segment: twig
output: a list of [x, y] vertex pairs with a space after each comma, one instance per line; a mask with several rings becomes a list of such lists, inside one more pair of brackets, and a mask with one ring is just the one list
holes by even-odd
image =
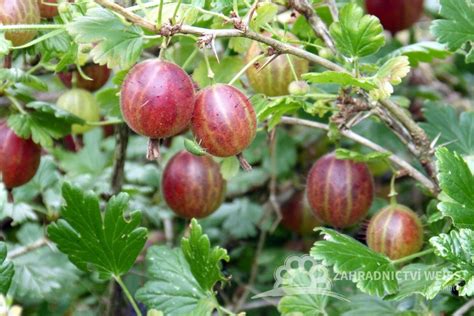
[[213, 30], [186, 25], [178, 25], [172, 26], [168, 25], [164, 25], [160, 28], [158, 28], [152, 23], [120, 6], [108, 0], [96, 0], [97, 3], [113, 11], [118, 13], [131, 22], [137, 25], [155, 33], [164, 35], [185, 34], [189, 34], [201, 36], [213, 36], [214, 38], [223, 37], [245, 37], [268, 45], [272, 47], [280, 54], [285, 54], [289, 53], [320, 65], [325, 68], [336, 71], [343, 72], [347, 72], [344, 68], [326, 59], [298, 47], [293, 46], [274, 39], [270, 37], [259, 34], [250, 30], [224, 29], [217, 29]]
[[[115, 136], [116, 140], [115, 155], [115, 159], [111, 181], [112, 194], [117, 195], [122, 189], [124, 178], [124, 169], [126, 158], [126, 151], [128, 146], [129, 132], [129, 127], [125, 124], [120, 124], [115, 127]], [[106, 307], [105, 315], [115, 315], [120, 314], [123, 303], [123, 298], [121, 284], [112, 280], [110, 283], [109, 294], [109, 298]]]
[[[389, 159], [395, 164], [406, 171], [408, 175], [418, 181], [424, 186], [432, 193], [435, 195], [437, 194], [437, 187], [435, 183], [424, 175], [410, 164], [401, 158], [379, 145], [349, 130], [341, 130], [340, 132], [342, 135], [378, 152], [390, 154]], [[329, 125], [317, 122], [296, 118], [288, 117], [284, 116], [281, 120], [281, 123], [285, 124], [306, 126], [325, 130], [329, 130]]]
[[48, 244], [48, 240], [44, 237], [28, 245], [14, 249], [14, 250], [8, 252], [7, 258], [11, 260], [17, 257], [19, 257], [35, 250], [43, 247], [47, 245]]
[[240, 310], [246, 301], [251, 291], [252, 286], [255, 282], [257, 275], [259, 266], [258, 264], [258, 260], [265, 244], [266, 239], [268, 231], [264, 227], [260, 233], [258, 242], [251, 269], [251, 273], [248, 281], [240, 298], [234, 306], [233, 311], [237, 312]]
[[324, 41], [326, 45], [333, 53], [337, 53], [335, 48], [334, 43], [330, 35], [327, 27], [323, 21], [319, 17], [315, 12], [310, 2], [306, 0], [290, 0], [289, 4], [298, 12], [304, 16], [307, 20], [313, 30], [314, 33]]
[[255, 0], [253, 4], [249, 10], [248, 13], [247, 21], [247, 25], [250, 25], [253, 16], [257, 8], [259, 1], [260, 0]]
[[338, 17], [339, 17], [338, 9], [335, 0], [326, 0], [326, 2], [328, 6], [332, 16], [334, 22], [335, 20], [335, 22], [339, 21]]
[[390, 112], [390, 114], [403, 124], [403, 125], [409, 132], [418, 151], [417, 153], [414, 153], [419, 159], [428, 174], [436, 185], [436, 191], [440, 191], [437, 184], [436, 173], [434, 163], [432, 158], [433, 156], [433, 152], [431, 148], [431, 143], [429, 139], [424, 131], [405, 111], [396, 104], [389, 100], [384, 100], [379, 103]]
[[453, 313], [453, 316], [462, 316], [464, 315], [471, 310], [474, 306], [474, 299], [472, 299], [468, 301]]
[[124, 177], [124, 168], [125, 164], [126, 152], [128, 145], [129, 127], [125, 124], [121, 124], [116, 126], [115, 136], [116, 140], [115, 155], [115, 160], [112, 177], [111, 184], [112, 191], [114, 195], [118, 194], [122, 188]]
[[272, 233], [276, 229], [282, 218], [281, 210], [280, 205], [277, 200], [277, 155], [276, 157], [277, 142], [276, 129], [273, 129], [269, 135], [269, 149], [270, 153], [271, 175], [269, 186], [270, 190], [269, 201], [272, 208], [276, 214], [277, 217], [270, 230]]
[[259, 300], [247, 303], [242, 306], [241, 311], [244, 311], [249, 310], [262, 308], [272, 306], [277, 306], [279, 302], [279, 300], [277, 299], [266, 299], [264, 300]]
[[[97, 3], [121, 15], [128, 20], [133, 23], [155, 33], [166, 36], [170, 36], [176, 34], [190, 34], [214, 38], [221, 37], [245, 37], [265, 44], [272, 47], [277, 54], [291, 54], [315, 63], [327, 69], [339, 72], [347, 73], [346, 69], [324, 58], [300, 48], [254, 32], [245, 27], [241, 29], [217, 29], [213, 30], [186, 25], [177, 25], [171, 26], [166, 24], [159, 28], [154, 24], [118, 5], [108, 0], [96, 0]], [[424, 176], [422, 183], [435, 193], [439, 190], [434, 176], [433, 153], [430, 151], [428, 138], [424, 132], [409, 115], [404, 112], [399, 106], [390, 101], [383, 101], [379, 103], [398, 121], [405, 127], [413, 138], [414, 145], [416, 146], [420, 154], [418, 157], [425, 168], [430, 175], [431, 179], [428, 184]]]

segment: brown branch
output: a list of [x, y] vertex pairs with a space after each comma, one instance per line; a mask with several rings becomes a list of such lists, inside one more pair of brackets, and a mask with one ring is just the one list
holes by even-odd
[[45, 237], [44, 237], [28, 245], [21, 247], [15, 249], [9, 252], [7, 256], [8, 259], [13, 259], [17, 257], [19, 257], [33, 251], [43, 247], [47, 245], [48, 241]]
[[238, 312], [242, 307], [246, 301], [251, 291], [252, 286], [255, 282], [257, 276], [259, 265], [258, 260], [263, 249], [265, 244], [268, 231], [264, 227], [260, 233], [260, 234], [255, 254], [254, 255], [253, 261], [251, 269], [251, 273], [248, 281], [242, 294], [237, 302], [234, 307], [234, 311]]
[[[239, 29], [219, 29], [213, 30], [186, 25], [164, 25], [159, 29], [152, 23], [122, 7], [108, 0], [96, 0], [97, 3], [121, 15], [131, 22], [155, 33], [170, 36], [176, 34], [189, 34], [214, 38], [221, 37], [245, 37], [266, 44], [274, 49], [277, 54], [291, 54], [315, 63], [327, 69], [339, 72], [347, 72], [347, 70], [340, 66], [315, 54], [308, 52], [303, 49], [290, 45], [252, 31], [247, 28]], [[410, 145], [410, 150], [415, 154], [427, 171], [431, 178], [429, 186], [426, 181], [421, 182], [433, 192], [437, 192], [438, 188], [436, 180], [434, 176], [435, 170], [433, 164], [433, 154], [430, 149], [428, 138], [424, 132], [409, 115], [395, 103], [386, 100], [380, 102], [381, 106], [388, 111], [389, 114], [407, 130], [410, 137], [406, 137], [402, 134], [398, 134], [409, 143], [413, 141], [414, 147]], [[396, 131], [402, 133], [403, 129]]]
[[[412, 151], [419, 160], [437, 187], [436, 170], [433, 160], [433, 151], [431, 148], [431, 142], [424, 131], [400, 106], [389, 100], [384, 100], [379, 103], [408, 130], [413, 142], [416, 147], [416, 151]], [[436, 188], [437, 192], [440, 188]]]
[[120, 124], [115, 127], [116, 128], [115, 135], [116, 139], [115, 156], [115, 160], [112, 177], [111, 183], [112, 193], [115, 195], [121, 192], [124, 179], [124, 169], [126, 157], [126, 152], [128, 145], [129, 127], [125, 124]]
[[314, 33], [324, 41], [326, 45], [333, 53], [337, 53], [334, 43], [329, 33], [328, 29], [326, 25], [319, 17], [316, 13], [312, 6], [310, 2], [306, 0], [290, 0], [289, 3], [291, 7], [304, 16], [312, 28]]
[[[410, 164], [404, 160], [381, 146], [349, 130], [341, 130], [340, 132], [342, 135], [378, 152], [390, 154], [389, 159], [396, 165], [406, 171], [409, 176], [418, 181], [424, 186], [432, 193], [435, 195], [437, 194], [437, 187], [435, 183], [430, 179], [416, 169]], [[329, 130], [329, 125], [317, 122], [296, 118], [289, 117], [283, 116], [280, 122], [284, 124], [295, 125], [299, 125], [311, 127], [325, 130]]]
[[217, 29], [213, 30], [186, 25], [176, 25], [172, 26], [165, 24], [161, 28], [157, 28], [154, 24], [150, 22], [122, 7], [108, 0], [96, 0], [97, 3], [121, 15], [129, 21], [135, 24], [155, 33], [168, 36], [178, 34], [188, 34], [200, 36], [212, 36], [213, 38], [224, 37], [243, 37], [258, 41], [274, 48], [277, 54], [291, 54], [303, 58], [320, 65], [325, 68], [335, 71], [346, 72], [344, 68], [332, 62], [317, 55], [295, 46], [281, 42], [270, 37], [262, 35], [250, 30], [226, 29]]
[[329, 8], [332, 17], [335, 22], [339, 21], [338, 16], [339, 18], [339, 15], [337, 5], [335, 0], [326, 0], [327, 5]]
[[472, 299], [468, 301], [453, 313], [453, 316], [461, 316], [466, 315], [469, 311], [473, 309], [474, 305], [474, 299]]

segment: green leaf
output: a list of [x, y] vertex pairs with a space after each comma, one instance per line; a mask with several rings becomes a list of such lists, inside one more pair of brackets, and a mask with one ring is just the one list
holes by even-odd
[[426, 41], [424, 42], [420, 42], [402, 47], [392, 52], [378, 61], [379, 64], [383, 63], [390, 59], [394, 57], [401, 56], [407, 56], [409, 60], [411, 67], [416, 67], [420, 62], [424, 62], [428, 63], [433, 61], [435, 59], [443, 59], [447, 57], [451, 54], [446, 48], [445, 46], [439, 43], [430, 41]]
[[[432, 32], [440, 43], [445, 44], [451, 51], [455, 51], [461, 48], [465, 43], [474, 41], [474, 3], [470, 0], [440, 0], [440, 13], [445, 19], [436, 20], [432, 22], [431, 29]], [[466, 57], [466, 62], [474, 62], [474, 49], [471, 47]]]
[[259, 4], [254, 14], [250, 23], [250, 27], [255, 30], [257, 30], [262, 26], [267, 23], [271, 22], [274, 19], [278, 12], [278, 7], [277, 5], [270, 2], [264, 2]]
[[377, 297], [361, 294], [357, 294], [350, 297], [350, 302], [344, 303], [343, 307], [345, 307], [346, 312], [342, 313], [341, 316], [378, 316], [382, 315], [387, 316], [417, 316], [420, 314], [415, 311], [409, 311], [414, 307], [410, 304], [406, 304], [406, 302], [392, 302], [383, 300]]
[[452, 273], [450, 277], [444, 280], [444, 287], [455, 284], [462, 280], [465, 280], [465, 285], [458, 288], [460, 295], [465, 296], [470, 296], [474, 294], [474, 231], [469, 229], [460, 229], [459, 231], [453, 230], [448, 234], [440, 234], [439, 236], [433, 237], [430, 240], [431, 245], [435, 248], [435, 254], [454, 265], [449, 269]]
[[232, 157], [227, 157], [222, 160], [220, 167], [220, 171], [222, 175], [222, 177], [226, 180], [228, 180], [232, 178], [238, 174], [240, 168], [240, 164], [238, 159], [234, 156], [230, 156]]
[[7, 293], [11, 283], [14, 273], [14, 268], [13, 264], [9, 261], [6, 260], [7, 254], [7, 248], [5, 243], [4, 242], [0, 242], [0, 294], [4, 294], [5, 295]]
[[229, 48], [233, 49], [236, 52], [242, 54], [246, 53], [250, 46], [252, 42], [250, 39], [239, 37], [232, 37], [229, 41]]
[[225, 249], [218, 247], [211, 249], [209, 239], [207, 235], [203, 234], [201, 226], [198, 223], [196, 219], [192, 219], [190, 227], [190, 237], [181, 239], [181, 246], [183, 253], [190, 266], [191, 271], [194, 276], [203, 289], [208, 290], [212, 290], [216, 282], [227, 280], [221, 272], [221, 261], [224, 260], [228, 262], [230, 259]]
[[189, 264], [186, 260], [181, 249], [177, 248], [172, 250], [165, 246], [153, 246], [148, 249], [146, 258], [147, 262], [147, 274], [149, 278], [144, 287], [140, 288], [136, 294], [136, 298], [143, 303], [150, 309], [156, 309], [165, 313], [165, 315], [210, 315], [215, 308], [214, 299], [212, 293], [203, 289], [193, 275]]
[[[251, 171], [247, 172], [241, 172], [227, 182], [227, 196], [237, 196], [242, 195], [249, 191], [253, 188], [261, 187], [268, 181], [270, 176], [268, 172], [262, 168], [254, 167]], [[245, 158], [247, 156], [244, 154]]]
[[[33, 206], [36, 202], [38, 197], [41, 196], [41, 200], [49, 211], [59, 211], [61, 200], [60, 179], [60, 175], [57, 169], [56, 164], [51, 156], [43, 156], [39, 167], [35, 175], [31, 181], [15, 190], [14, 195], [15, 205], [19, 202], [26, 202]], [[19, 210], [15, 209], [12, 215], [16, 216]]]
[[27, 73], [22, 70], [18, 68], [0, 68], [0, 82], [5, 81], [11, 84], [21, 83], [25, 85], [40, 91], [48, 91], [48, 86], [44, 81], [37, 77]]
[[260, 205], [252, 202], [247, 198], [243, 198], [239, 199], [235, 199], [229, 203], [225, 203], [215, 212], [206, 219], [200, 220], [205, 229], [207, 226], [212, 227], [221, 226], [226, 235], [232, 238], [239, 239], [243, 239], [256, 236], [257, 232], [257, 227], [263, 215], [263, 210]]
[[327, 84], [337, 84], [343, 86], [354, 86], [359, 87], [367, 91], [370, 91], [378, 87], [371, 79], [365, 78], [356, 78], [352, 75], [348, 73], [344, 73], [333, 71], [326, 71], [321, 73], [311, 73], [303, 74], [302, 78], [312, 83]]
[[278, 178], [292, 177], [294, 174], [294, 169], [297, 163], [298, 155], [297, 143], [294, 138], [287, 132], [283, 129], [278, 129], [275, 134], [276, 140], [275, 153], [276, 167], [272, 167], [272, 163], [273, 164], [268, 145], [265, 145], [263, 161], [262, 166], [266, 169], [268, 173], [271, 173], [274, 168], [277, 173]]
[[289, 96], [282, 97], [276, 98], [271, 101], [262, 103], [262, 107], [256, 108], [257, 116], [260, 121], [263, 121], [271, 116], [268, 125], [269, 129], [273, 129], [280, 121], [282, 116], [287, 114], [291, 114], [296, 112], [300, 109], [304, 107], [305, 103], [301, 99], [297, 99]]
[[87, 11], [87, 14], [76, 19], [67, 25], [67, 29], [70, 35], [79, 43], [87, 43], [95, 45], [90, 53], [95, 63], [102, 65], [107, 64], [108, 68], [118, 67], [122, 69], [129, 68], [135, 64], [141, 55], [143, 48], [143, 32], [141, 28], [132, 24], [127, 24], [116, 15], [108, 10], [101, 8], [92, 8]]
[[[388, 273], [395, 276], [395, 269], [389, 258], [381, 254], [375, 252], [359, 242], [348, 236], [326, 228], [318, 228], [317, 231], [321, 231], [324, 235], [324, 240], [316, 241], [309, 254], [317, 260], [322, 260], [324, 265], [333, 266], [335, 273], [355, 273], [353, 280], [357, 285], [360, 290], [371, 295], [375, 295], [382, 297], [387, 294], [395, 293], [398, 289], [398, 284], [396, 280], [391, 278], [383, 278], [379, 279], [367, 277], [370, 273]], [[365, 277], [359, 277], [357, 273], [365, 273]]]
[[[328, 300], [328, 296], [318, 293], [306, 293], [287, 294], [282, 297], [278, 305], [278, 311], [284, 316], [290, 316], [294, 315], [305, 316], [326, 315], [325, 310]], [[302, 269], [309, 269], [305, 267], [292, 267], [287, 270], [283, 278], [282, 285], [285, 288], [307, 288], [309, 284], [314, 290], [318, 289], [323, 291], [327, 291], [326, 286], [332, 284], [329, 278], [329, 274], [323, 275], [317, 271], [310, 271], [306, 270], [302, 271]], [[317, 279], [320, 282], [315, 282], [312, 277]]]
[[111, 116], [115, 117], [122, 118], [122, 113], [121, 115], [119, 96], [118, 97], [119, 89], [117, 88], [105, 88], [107, 89], [102, 89], [95, 94], [96, 100], [100, 109], [104, 111], [108, 115], [106, 116]]
[[0, 57], [6, 56], [9, 52], [12, 46], [12, 45], [11, 41], [7, 40], [5, 37], [5, 33], [1, 32], [0, 33]]
[[[71, 287], [70, 284], [78, 284], [80, 271], [68, 260], [67, 256], [61, 253], [56, 249], [45, 246], [31, 251], [15, 258], [12, 261], [15, 267], [15, 274], [10, 291], [15, 298], [25, 300], [59, 302], [65, 297], [72, 294], [82, 287]], [[17, 238], [20, 243], [14, 246], [20, 246], [24, 247], [33, 244], [44, 237], [44, 228], [35, 223], [27, 223], [22, 225], [17, 234]]]
[[424, 107], [423, 114], [426, 119], [425, 123], [420, 124], [430, 137], [432, 140], [439, 136], [437, 144], [443, 144], [449, 149], [464, 155], [474, 155], [474, 139], [472, 136], [472, 132], [474, 129], [474, 112], [464, 112], [459, 116], [455, 109], [449, 105], [443, 105], [431, 102], [429, 102]]
[[31, 137], [34, 142], [39, 144], [44, 147], [51, 147], [53, 143], [53, 139], [57, 139], [65, 136], [71, 133], [71, 124], [84, 124], [85, 121], [72, 114], [59, 108], [54, 105], [44, 102], [35, 101], [27, 104], [26, 108], [35, 110], [26, 114], [18, 114], [10, 115], [7, 122], [10, 128], [14, 130], [17, 135], [23, 138], [29, 138]]
[[438, 174], [438, 180], [443, 193], [440, 197], [441, 201], [438, 205], [438, 209], [442, 212], [444, 216], [448, 216], [452, 218], [454, 225], [459, 228], [467, 228], [474, 229], [474, 178], [468, 166], [462, 157], [456, 153], [452, 153], [446, 148], [441, 148], [436, 151]]
[[[234, 75], [240, 71], [243, 66], [242, 58], [233, 56], [231, 57], [227, 57], [223, 59], [218, 63], [215, 58], [209, 58], [210, 66], [215, 75], [214, 80], [215, 83], [228, 83], [232, 79]], [[194, 81], [198, 84], [201, 89], [212, 84], [212, 80], [208, 76], [208, 72], [206, 64], [204, 60], [202, 60], [194, 71], [192, 77]]]
[[80, 151], [76, 153], [65, 151], [54, 151], [55, 156], [59, 158], [61, 169], [65, 170], [70, 176], [76, 176], [88, 174], [98, 177], [103, 174], [107, 166], [111, 164], [111, 158], [110, 154], [104, 151], [101, 145], [102, 134], [100, 129], [96, 129], [83, 135], [83, 139], [84, 145]]
[[337, 150], [336, 148], [336, 158], [339, 159], [352, 160], [352, 161], [368, 163], [369, 162], [373, 162], [383, 160], [388, 160], [386, 159], [392, 155], [390, 153], [372, 152], [365, 154], [342, 148], [338, 148]]
[[416, 263], [414, 264], [410, 264], [402, 268], [399, 273], [400, 276], [398, 280], [399, 284], [399, 291], [395, 294], [386, 296], [384, 299], [388, 300], [399, 301], [412, 296], [415, 294], [419, 294], [429, 299], [433, 299], [432, 292], [431, 290], [439, 275], [441, 270], [439, 265], [429, 265]]
[[474, 267], [474, 231], [469, 229], [460, 229], [459, 231], [453, 230], [448, 234], [440, 234], [439, 236], [433, 237], [430, 240], [431, 245], [435, 248], [435, 254], [456, 265], [461, 269], [467, 269], [473, 271]]
[[330, 28], [330, 33], [334, 39], [337, 48], [345, 55], [354, 58], [370, 55], [376, 52], [385, 44], [385, 40], [382, 26], [377, 17], [369, 15], [364, 15], [363, 9], [354, 3], [347, 4], [340, 10], [339, 21], [332, 24]]
[[48, 227], [48, 234], [51, 240], [57, 244], [60, 251], [66, 254], [73, 263], [80, 269], [86, 271], [98, 271], [101, 278], [106, 279], [126, 273], [133, 265], [135, 260], [145, 244], [147, 236], [147, 229], [138, 226], [142, 215], [138, 212], [131, 212], [126, 220], [125, 216], [128, 204], [128, 195], [123, 193], [111, 198], [107, 205], [103, 217], [100, 210], [98, 198], [91, 193], [84, 193], [78, 188], [66, 183], [63, 186], [63, 196], [66, 202], [61, 214], [62, 218]]

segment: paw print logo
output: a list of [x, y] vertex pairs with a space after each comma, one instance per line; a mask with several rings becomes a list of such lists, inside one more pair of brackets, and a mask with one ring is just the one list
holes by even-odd
[[330, 290], [332, 285], [328, 270], [323, 265], [319, 264], [309, 255], [303, 256], [291, 256], [286, 259], [284, 265], [280, 266], [275, 272], [274, 276], [276, 281], [274, 285], [274, 289], [281, 288], [310, 288], [322, 290]]

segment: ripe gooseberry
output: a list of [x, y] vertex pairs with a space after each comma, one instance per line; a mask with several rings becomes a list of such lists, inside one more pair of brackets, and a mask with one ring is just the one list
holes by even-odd
[[378, 212], [371, 220], [367, 229], [367, 243], [370, 248], [377, 252], [384, 254], [393, 260], [407, 256], [417, 252], [422, 248], [423, 242], [423, 228], [420, 220], [416, 213], [404, 205], [396, 204], [387, 206]]
[[366, 0], [367, 13], [377, 16], [385, 29], [393, 33], [409, 28], [419, 19], [423, 11], [424, 0]]
[[185, 218], [200, 218], [205, 217], [214, 212], [221, 204], [225, 195], [225, 181], [220, 172], [220, 166], [209, 156], [196, 156], [184, 150], [174, 155], [164, 169], [162, 181], [162, 190], [164, 198], [171, 209], [177, 214]]
[[308, 175], [307, 182], [307, 194], [308, 200], [317, 218], [321, 219], [325, 223], [338, 228], [345, 228], [354, 225], [365, 217], [371, 205], [373, 198], [373, 179], [366, 164], [362, 163], [358, 163], [350, 160], [341, 160], [336, 158], [335, 154], [331, 153], [320, 158], [312, 167]]
[[150, 59], [135, 65], [128, 74], [123, 83], [120, 95], [121, 111], [126, 122], [131, 129], [139, 134], [150, 138], [149, 149], [146, 157], [151, 160], [159, 158], [159, 146], [157, 140], [180, 134], [189, 124], [194, 111], [195, 97], [194, 85], [187, 73], [180, 67], [172, 63], [158, 59]]
[[11, 189], [27, 183], [34, 177], [39, 166], [41, 157], [41, 147], [36, 144], [30, 139], [24, 139], [17, 136], [7, 125], [4, 121], [0, 123], [0, 170], [1, 178], [7, 189]]
[[[58, 0], [37, 0], [38, 2], [41, 17], [46, 19], [50, 19], [58, 15], [58, 4]], [[72, 2], [75, 0], [66, 0], [70, 2]], [[61, 5], [62, 1], [61, 3], [60, 1], [59, 5]], [[51, 4], [53, 5], [48, 5]]]
[[306, 195], [304, 191], [296, 191], [289, 199], [284, 202], [281, 206], [282, 221], [281, 222], [284, 227], [292, 231], [303, 235], [311, 233], [315, 227], [320, 226], [321, 222], [315, 217], [307, 200]]
[[[224, 84], [215, 84], [200, 91], [197, 96], [196, 103], [191, 125], [192, 131], [199, 144], [209, 153], [215, 156], [222, 157], [228, 157], [240, 154], [245, 148], [251, 144], [256, 134], [256, 115], [252, 105], [244, 94], [236, 88], [230, 85]], [[240, 161], [244, 168], [248, 168], [243, 160]]]
[[[40, 21], [40, 13], [37, 0], [0, 0], [0, 24], [8, 25], [23, 24], [38, 24]], [[11, 32], [9, 31], [5, 33], [5, 38], [11, 41], [14, 46], [20, 46], [25, 44], [33, 39], [37, 33], [36, 31], [31, 31]]]
[[93, 92], [103, 87], [107, 82], [110, 76], [111, 70], [105, 65], [89, 64], [81, 68], [86, 76], [93, 80], [84, 79], [77, 71], [64, 72], [58, 73], [58, 76], [63, 83], [66, 87], [71, 88], [73, 76], [75, 76], [77, 81], [75, 86], [78, 88], [87, 90]]

